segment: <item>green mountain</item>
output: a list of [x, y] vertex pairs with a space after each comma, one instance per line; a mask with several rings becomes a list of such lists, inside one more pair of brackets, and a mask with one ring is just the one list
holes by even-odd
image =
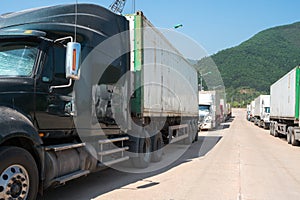
[[197, 64], [201, 71], [207, 71], [214, 64], [208, 60], [212, 59], [219, 70], [223, 79], [227, 94], [227, 101], [229, 102], [233, 101], [234, 105], [244, 106], [260, 94], [264, 94], [269, 93], [270, 84], [272, 84], [289, 71], [296, 66], [300, 64], [300, 22], [298, 22], [293, 24], [275, 27], [263, 31], [257, 34], [250, 39], [242, 43], [238, 46], [221, 51], [207, 58], [202, 59]]

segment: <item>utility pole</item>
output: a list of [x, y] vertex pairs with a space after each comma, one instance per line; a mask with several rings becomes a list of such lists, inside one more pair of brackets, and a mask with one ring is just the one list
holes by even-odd
[[135, 0], [133, 0], [133, 2], [132, 6], [133, 10], [132, 13], [135, 13], [136, 11], [136, 7]]

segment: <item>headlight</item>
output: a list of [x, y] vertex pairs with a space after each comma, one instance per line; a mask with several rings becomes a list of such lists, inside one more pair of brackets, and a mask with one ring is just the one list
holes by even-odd
[[206, 116], [204, 121], [206, 122], [204, 123], [210, 123], [212, 121], [212, 117], [210, 116]]

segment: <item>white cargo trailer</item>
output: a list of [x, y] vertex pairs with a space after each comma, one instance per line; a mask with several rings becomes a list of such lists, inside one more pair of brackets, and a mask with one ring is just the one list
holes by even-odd
[[271, 123], [270, 124], [270, 134], [276, 137], [280, 135], [286, 135], [288, 143], [294, 145], [298, 145], [300, 139], [299, 116], [299, 101], [300, 93], [299, 89], [300, 77], [300, 67], [298, 66], [292, 70], [276, 82], [270, 87], [271, 102], [270, 119]]
[[129, 25], [135, 36], [131, 35], [131, 71], [140, 72], [138, 74], [141, 84], [136, 83], [141, 90], [141, 104], [138, 104], [139, 108], [144, 117], [150, 116], [148, 117], [158, 116], [162, 117], [177, 116], [188, 116], [193, 117], [198, 115], [197, 104], [191, 103], [192, 102], [197, 102], [198, 94], [198, 79], [196, 70], [183, 56], [166, 38], [160, 31], [153, 26], [149, 20], [144, 16], [142, 12], [137, 12], [136, 14], [126, 16], [129, 21]]
[[[186, 138], [187, 143], [191, 143], [194, 139], [197, 140], [198, 136], [197, 132], [198, 128], [198, 80], [197, 71], [171, 43], [167, 39], [158, 29], [154, 27], [148, 19], [140, 12], [130, 15], [125, 16], [129, 22], [130, 36], [130, 56], [131, 54], [130, 70], [134, 75], [134, 82], [132, 83], [134, 90], [131, 100], [131, 118], [138, 120], [142, 119], [143, 123], [157, 128], [147, 131], [150, 132], [161, 130], [163, 139], [167, 143], [174, 142]], [[183, 135], [179, 134], [186, 133]]]

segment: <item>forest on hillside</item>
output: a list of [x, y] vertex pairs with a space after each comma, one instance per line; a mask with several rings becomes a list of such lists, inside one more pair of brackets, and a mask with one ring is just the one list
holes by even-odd
[[285, 74], [295, 67], [300, 64], [300, 22], [293, 24], [271, 28], [263, 31], [257, 34], [248, 40], [235, 47], [223, 50], [209, 57], [201, 59], [196, 65], [200, 72], [206, 71], [206, 72], [216, 66], [221, 74], [226, 89], [227, 97], [227, 101], [232, 103], [236, 107], [243, 107], [260, 94], [269, 94], [270, 86]]

